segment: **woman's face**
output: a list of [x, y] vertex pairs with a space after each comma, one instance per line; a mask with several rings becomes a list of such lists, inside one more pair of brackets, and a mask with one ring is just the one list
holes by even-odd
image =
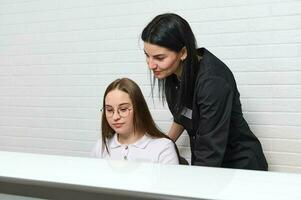
[[120, 90], [116, 89], [115, 89], [111, 91], [110, 91], [105, 98], [105, 106], [104, 111], [105, 109], [106, 118], [111, 128], [117, 133], [122, 135], [126, 135], [128, 136], [134, 133], [133, 115], [133, 111], [132, 102], [128, 94]]
[[148, 65], [149, 69], [153, 71], [155, 77], [159, 79], [163, 79], [174, 73], [178, 75], [179, 75], [181, 59], [183, 60], [183, 52], [181, 51], [178, 53], [174, 51], [172, 51], [164, 47], [145, 42], [144, 43], [144, 50], [146, 57], [146, 61]]

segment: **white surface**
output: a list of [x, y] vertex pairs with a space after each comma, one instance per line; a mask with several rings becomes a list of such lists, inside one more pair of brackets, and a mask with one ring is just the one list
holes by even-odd
[[110, 161], [99, 159], [45, 155], [22, 153], [6, 152], [0, 151], [0, 176], [4, 177], [19, 178], [51, 182], [56, 182], [80, 185], [145, 192], [193, 197], [199, 198], [239, 200], [269, 199], [276, 200], [280, 199], [301, 200], [301, 194], [300, 189], [301, 183], [301, 175], [271, 172], [266, 172], [242, 170], [235, 170], [216, 168], [184, 166], [166, 165], [132, 162], [122, 162]]
[[37, 198], [27, 197], [15, 195], [4, 194], [0, 193], [0, 199], [3, 200], [43, 200], [45, 199]]

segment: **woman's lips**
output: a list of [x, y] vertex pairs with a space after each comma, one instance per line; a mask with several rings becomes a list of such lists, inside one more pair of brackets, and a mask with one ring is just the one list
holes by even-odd
[[116, 128], [121, 128], [123, 124], [124, 123], [115, 123], [112, 125]]
[[162, 72], [159, 71], [155, 71], [153, 72], [156, 77], [158, 75]]

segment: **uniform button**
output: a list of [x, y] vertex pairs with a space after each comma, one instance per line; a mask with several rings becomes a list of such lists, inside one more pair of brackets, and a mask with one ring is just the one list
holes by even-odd
[[196, 137], [194, 136], [192, 136], [192, 138], [194, 141]]
[[127, 160], [127, 156], [124, 156], [124, 160]]
[[125, 147], [125, 150], [129, 149], [128, 148], [127, 144]]

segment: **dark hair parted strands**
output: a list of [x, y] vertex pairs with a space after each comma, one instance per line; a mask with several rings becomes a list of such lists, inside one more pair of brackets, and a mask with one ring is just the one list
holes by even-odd
[[[193, 95], [193, 92], [198, 66], [197, 47], [195, 37], [188, 22], [177, 14], [167, 13], [156, 16], [143, 30], [141, 35], [141, 39], [145, 42], [163, 47], [178, 53], [183, 49], [181, 48], [186, 48], [187, 52], [187, 57], [182, 63], [182, 73], [180, 78], [181, 80], [180, 99], [179, 112], [185, 103], [191, 106], [191, 102], [188, 102], [188, 99], [192, 99]], [[162, 91], [162, 99], [164, 99], [165, 87], [169, 87], [165, 85], [165, 80], [158, 80], [159, 92], [160, 94]], [[152, 83], [152, 89], [155, 84], [154, 80]]]
[[[134, 130], [145, 132], [149, 135], [155, 138], [166, 138], [170, 139], [169, 137], [159, 130], [154, 122], [143, 95], [139, 87], [133, 80], [126, 78], [122, 78], [114, 81], [106, 88], [103, 99], [103, 108], [105, 108], [105, 99], [108, 93], [116, 89], [124, 92], [128, 94], [132, 102], [133, 110], [133, 116]], [[115, 132], [110, 126], [107, 120], [105, 112], [102, 112], [102, 122], [101, 126], [102, 132], [102, 141], [108, 153], [109, 153], [106, 141], [110, 138], [112, 138]], [[178, 152], [177, 148], [176, 149]]]

